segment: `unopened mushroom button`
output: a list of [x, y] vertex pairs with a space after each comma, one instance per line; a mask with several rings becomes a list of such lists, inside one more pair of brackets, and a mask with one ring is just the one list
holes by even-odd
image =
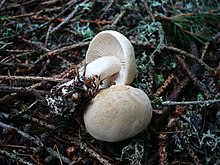
[[95, 138], [102, 141], [114, 142], [123, 140], [134, 136], [144, 130], [150, 122], [152, 115], [152, 107], [150, 101], [148, 97], [142, 90], [125, 85], [114, 85], [109, 88], [104, 89], [99, 92], [84, 112], [84, 120], [86, 128], [91, 135]]

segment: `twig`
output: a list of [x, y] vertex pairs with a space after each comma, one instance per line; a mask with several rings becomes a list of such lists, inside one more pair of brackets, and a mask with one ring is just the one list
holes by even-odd
[[69, 51], [73, 49], [75, 49], [79, 47], [83, 47], [89, 45], [90, 43], [90, 41], [86, 41], [88, 42], [82, 42], [68, 46], [65, 46], [61, 48], [50, 51], [41, 56], [42, 57], [38, 59], [35, 63], [36, 64], [40, 62], [46, 58], [46, 57], [50, 58], [56, 55], [59, 55], [64, 52]]
[[51, 29], [52, 31], [53, 24], [51, 24], [48, 29], [46, 35], [44, 44], [46, 48], [48, 46], [48, 42], [50, 35]]
[[35, 13], [33, 12], [29, 13], [24, 13], [23, 15], [23, 13], [19, 15], [13, 16], [11, 17], [14, 18], [16, 19], [17, 18], [29, 17], [35, 15]]
[[155, 20], [155, 16], [153, 14], [150, 10], [150, 9], [147, 3], [145, 1], [142, 3], [144, 3], [146, 10], [149, 15], [151, 20], [154, 21]]
[[170, 46], [169, 46], [164, 47], [168, 50], [170, 50], [180, 54], [181, 55], [183, 55], [194, 60], [206, 69], [206, 70], [214, 72], [212, 71], [215, 71], [215, 69], [214, 69], [206, 64], [206, 63], [201, 60], [203, 59], [199, 59], [195, 56], [189, 53], [177, 48]]
[[[50, 35], [51, 34], [55, 32], [61, 28], [71, 20], [73, 16], [77, 13], [78, 9], [78, 7], [74, 7], [76, 8], [66, 17], [64, 21], [63, 21], [50, 31]], [[86, 0], [83, 2], [81, 3], [85, 3], [88, 1]]]
[[9, 67], [22, 67], [31, 68], [35, 66], [32, 64], [18, 63], [10, 63], [0, 62], [0, 68], [1, 66], [6, 67], [4, 66]]
[[[33, 30], [33, 27], [29, 18], [30, 17], [24, 17], [24, 19], [26, 23], [26, 27], [32, 30]], [[20, 6], [20, 10], [22, 15], [26, 15], [27, 14], [26, 10], [24, 6]], [[31, 34], [33, 35], [33, 38], [36, 38], [36, 33]]]
[[[44, 8], [36, 13], [36, 15], [32, 16], [31, 19], [40, 20], [48, 21], [54, 18], [47, 16], [46, 17], [46, 13], [54, 13], [59, 11], [63, 8], [59, 6], [58, 7], [48, 8]], [[62, 19], [63, 18], [58, 18], [53, 21], [57, 21], [60, 22]], [[43, 16], [38, 16], [40, 15], [45, 15]]]
[[0, 76], [0, 80], [11, 80], [16, 81], [14, 80], [25, 81], [35, 81], [33, 82], [38, 81], [36, 82], [43, 81], [54, 82], [58, 83], [68, 81], [68, 79], [64, 79], [51, 77], [41, 77], [35, 76], [37, 77], [31, 76]]
[[124, 10], [122, 10], [122, 11], [117, 17], [113, 23], [112, 22], [111, 27], [115, 27], [118, 22], [124, 15], [126, 11]]
[[20, 95], [22, 93], [17, 94], [19, 93], [13, 93], [9, 95], [6, 95], [0, 98], [0, 104], [6, 103], [14, 99]]
[[14, 154], [2, 149], [0, 149], [0, 153], [6, 156], [19, 162], [26, 165], [35, 165], [32, 163], [27, 161], [20, 157], [19, 157], [15, 154]]
[[[58, 18], [64, 13], [72, 7], [75, 3], [72, 2], [74, 1], [71, 1], [67, 3], [63, 8], [65, 10], [63, 10], [59, 13], [54, 16], [53, 19], [49, 20], [49, 21], [44, 23], [40, 25], [35, 28], [25, 31], [26, 32], [21, 31], [17, 33], [10, 36], [8, 36], [0, 38], [0, 40], [6, 40], [11, 39], [20, 35], [21, 34], [25, 34], [32, 33], [40, 29], [47, 27], [49, 25]], [[26, 3], [15, 5], [17, 6], [11, 6], [14, 7], [20, 7], [20, 6], [31, 2], [24, 2]]]
[[25, 49], [21, 50], [15, 49], [14, 50], [5, 49], [0, 51], [3, 51], [13, 53], [31, 53], [31, 51], [29, 50], [23, 50]]
[[29, 115], [26, 114], [21, 117], [26, 120], [27, 120], [27, 119], [40, 125], [50, 129], [54, 129], [55, 127], [55, 126], [48, 124], [45, 122], [36, 118], [32, 117]]
[[220, 39], [220, 32], [217, 32], [217, 34], [215, 34], [212, 38], [213, 41], [216, 41]]
[[[166, 126], [168, 121], [167, 121], [169, 117], [173, 111], [173, 108], [170, 106], [167, 106], [163, 107], [163, 115], [159, 118], [158, 118], [154, 121], [153, 122], [157, 130], [158, 131], [162, 130], [163, 128], [164, 130], [165, 124]], [[185, 89], [189, 83], [190, 81], [190, 79], [189, 78], [185, 78], [185, 79], [181, 81], [175, 90], [173, 90], [171, 94], [167, 97], [167, 99], [172, 100], [177, 100], [180, 95]]]
[[63, 53], [63, 52], [71, 50], [79, 47], [83, 47], [89, 45], [90, 43], [90, 41], [86, 41], [88, 42], [82, 42], [68, 46], [65, 46], [61, 48], [51, 51], [45, 54], [49, 57], [51, 57], [55, 55]]
[[167, 88], [172, 82], [175, 78], [174, 74], [172, 73], [171, 73], [164, 82], [157, 90], [156, 92], [156, 96], [159, 96], [163, 94], [167, 89]]
[[[184, 132], [180, 132], [179, 136], [182, 144], [183, 144], [184, 147], [187, 152], [188, 156], [191, 157], [192, 161], [193, 159], [193, 164], [198, 165], [202, 165], [202, 162], [201, 164], [200, 160], [196, 154], [193, 147], [191, 147], [193, 146], [189, 144], [191, 143], [186, 143], [185, 140], [184, 141], [186, 135], [183, 134], [187, 132], [184, 131]], [[181, 127], [180, 130], [184, 130], [183, 126], [180, 124], [178, 125]], [[180, 122], [179, 120], [176, 122]]]
[[[187, 44], [189, 45], [189, 50], [192, 55], [198, 58], [199, 56], [197, 45], [196, 46], [195, 42], [191, 41]], [[202, 58], [202, 60], [203, 60], [203, 59]]]
[[34, 2], [35, 1], [37, 0], [28, 0], [30, 1], [26, 1], [22, 3], [17, 3], [19, 4], [14, 3], [10, 6], [6, 6], [8, 7], [5, 9], [18, 8], [19, 7], [28, 5]]
[[59, 156], [62, 160], [63, 161], [68, 164], [72, 163], [71, 162], [71, 160], [66, 157], [62, 155], [61, 155], [51, 148], [50, 147], [46, 147], [47, 152], [53, 157], [59, 158]]
[[42, 1], [41, 4], [43, 5], [47, 5], [47, 6], [55, 4], [58, 2], [60, 2], [60, 0], [52, 0], [48, 1]]
[[16, 145], [6, 144], [2, 144], [0, 145], [1, 147], [14, 148], [23, 149], [28, 150], [29, 149], [33, 150], [36, 148], [27, 146]]
[[39, 140], [24, 132], [20, 130], [15, 127], [11, 126], [1, 122], [0, 120], [0, 127], [4, 128], [9, 129], [15, 130], [17, 133], [21, 135], [27, 139], [28, 139], [34, 142], [37, 146], [42, 145], [40, 141]]
[[[57, 146], [56, 144], [55, 147], [57, 151], [57, 157], [59, 158], [60, 164], [60, 165], [64, 165], [63, 164], [62, 160], [61, 155]], [[68, 163], [70, 164], [69, 161]]]
[[89, 153], [89, 155], [97, 159], [98, 161], [99, 159], [99, 162], [105, 165], [112, 165], [112, 163], [111, 163], [98, 153], [95, 151], [84, 142], [76, 140], [73, 140], [70, 142], [77, 146], [81, 149], [88, 153]]
[[210, 42], [206, 42], [202, 51], [201, 56], [202, 61], [203, 60], [205, 56], [210, 45]]
[[[35, 90], [36, 86], [37, 88], [39, 83], [35, 83], [37, 84], [34, 84], [25, 88], [19, 87], [9, 87], [0, 85], [1, 90], [7, 92], [12, 92], [9, 96], [9, 94], [4, 96], [1, 98], [0, 99], [0, 104], [3, 103], [9, 102], [10, 101], [18, 97], [22, 94], [25, 93], [30, 94], [39, 99], [38, 101], [39, 101], [44, 104], [45, 99], [46, 98], [41, 95], [45, 95], [48, 94], [47, 91], [37, 90]], [[13, 91], [8, 91], [10, 89]], [[14, 92], [16, 93], [13, 93]]]
[[6, 0], [2, 0], [2, 2], [0, 4], [0, 8], [3, 6]]
[[101, 25], [112, 24], [112, 21], [102, 20], [97, 19], [93, 20], [80, 19], [80, 22], [84, 22], [87, 23], [87, 22], [99, 25], [100, 26]]
[[132, 45], [139, 47], [146, 47], [148, 49], [156, 49], [156, 46], [153, 45], [148, 42], [144, 42], [136, 40], [131, 40], [129, 41], [133, 44]]
[[197, 165], [202, 165], [202, 162], [201, 164], [200, 159], [196, 154], [192, 147], [192, 144], [191, 146], [188, 142], [188, 144], [184, 144], [186, 145], [186, 149], [189, 155], [192, 159], [194, 164]]
[[83, 66], [82, 62], [80, 63], [76, 66], [77, 65], [73, 65], [67, 68], [67, 69], [60, 73], [54, 76], [57, 78], [61, 78], [65, 79], [67, 77], [71, 77], [76, 75], [77, 71], [77, 67], [80, 68]]
[[160, 134], [159, 137], [159, 157], [160, 155], [159, 160], [159, 164], [162, 165], [168, 165], [167, 154], [167, 149], [166, 151], [167, 147], [167, 143], [168, 144], [167, 140], [167, 136], [163, 134]]
[[45, 100], [45, 98], [41, 95], [45, 95], [49, 93], [46, 91], [38, 90], [31, 88], [18, 87], [6, 86], [1, 86], [0, 84], [0, 92], [13, 93], [22, 93], [29, 94], [35, 97], [40, 100], [43, 104]]
[[30, 156], [31, 160], [36, 164], [34, 165], [44, 165], [39, 162], [40, 161], [38, 157], [31, 155]]
[[18, 38], [22, 40], [24, 42], [30, 45], [31, 46], [36, 48], [37, 49], [42, 51], [43, 52], [47, 52], [50, 50], [46, 48], [43, 43], [35, 41], [28, 40], [19, 36]]
[[[107, 1], [109, 4], [105, 6], [106, 7], [102, 10], [104, 11], [101, 15], [99, 19], [102, 20], [105, 15], [108, 11], [115, 1], [113, 0], [109, 1]], [[104, 2], [104, 1], [103, 0], [103, 2]]]
[[177, 55], [175, 55], [175, 56], [178, 61], [182, 66], [185, 71], [188, 75], [191, 80], [192, 80], [196, 87], [200, 89], [206, 97], [207, 98], [211, 98], [210, 92], [209, 91], [204, 83], [199, 80], [193, 72], [191, 72], [191, 71], [183, 59]]
[[154, 83], [154, 79], [155, 71], [152, 65], [149, 65], [147, 68], [147, 74], [148, 72], [147, 81], [147, 86], [146, 91], [147, 89], [147, 95], [148, 93], [149, 97], [151, 97], [155, 96], [153, 88]]
[[216, 103], [220, 103], [220, 100], [218, 99], [214, 99], [212, 100], [208, 100], [194, 101], [164, 101], [160, 103], [165, 106], [178, 105], [193, 105], [200, 104], [204, 104], [208, 105]]

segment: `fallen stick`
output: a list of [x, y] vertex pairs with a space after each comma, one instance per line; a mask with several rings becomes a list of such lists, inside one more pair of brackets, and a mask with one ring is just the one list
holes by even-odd
[[207, 100], [193, 101], [164, 101], [163, 100], [162, 105], [166, 106], [177, 105], [190, 105], [203, 104], [210, 105], [208, 104], [220, 103], [220, 100], [218, 99], [214, 99], [212, 100]]

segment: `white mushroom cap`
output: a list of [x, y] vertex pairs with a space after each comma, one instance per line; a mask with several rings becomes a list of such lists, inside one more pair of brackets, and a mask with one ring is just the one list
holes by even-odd
[[86, 128], [91, 135], [98, 140], [112, 142], [120, 141], [133, 136], [139, 133], [147, 127], [150, 122], [152, 115], [152, 108], [151, 103], [147, 95], [141, 90], [130, 86], [122, 85], [114, 85], [109, 88], [101, 90], [91, 102], [90, 104], [84, 112], [84, 120]]
[[[105, 77], [105, 80], [103, 82], [103, 86], [101, 87], [106, 87], [110, 84], [116, 83], [117, 84], [130, 84], [133, 80], [135, 76], [135, 68], [136, 70], [135, 59], [134, 50], [132, 45], [128, 39], [125, 36], [118, 32], [111, 30], [107, 30], [101, 32], [94, 37], [90, 44], [86, 54], [86, 63], [88, 63], [86, 70], [86, 75], [89, 76], [95, 75], [95, 74], [101, 77]], [[93, 63], [94, 61], [95, 60], [105, 56], [109, 56], [108, 61], [105, 62], [99, 61], [99, 65]], [[107, 66], [111, 66], [111, 69], [107, 68], [110, 75], [105, 75], [103, 76], [98, 74], [106, 74], [105, 69], [106, 71], [106, 63], [110, 64]], [[100, 70], [97, 72], [96, 68], [102, 68], [101, 71], [105, 72], [103, 73], [99, 72]], [[117, 64], [121, 64], [119, 68]], [[119, 61], [115, 61], [116, 58]], [[114, 58], [114, 60], [110, 59]], [[93, 68], [91, 69], [88, 68]]]

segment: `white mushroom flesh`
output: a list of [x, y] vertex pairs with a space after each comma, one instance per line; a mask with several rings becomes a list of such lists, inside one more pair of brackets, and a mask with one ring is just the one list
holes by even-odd
[[86, 128], [91, 135], [95, 138], [102, 141], [114, 142], [123, 140], [134, 136], [139, 133], [146, 128], [150, 121], [152, 116], [152, 107], [149, 99], [147, 95], [141, 90], [130, 86], [122, 85], [114, 85], [109, 88], [101, 90], [92, 101], [84, 112], [84, 120]]

